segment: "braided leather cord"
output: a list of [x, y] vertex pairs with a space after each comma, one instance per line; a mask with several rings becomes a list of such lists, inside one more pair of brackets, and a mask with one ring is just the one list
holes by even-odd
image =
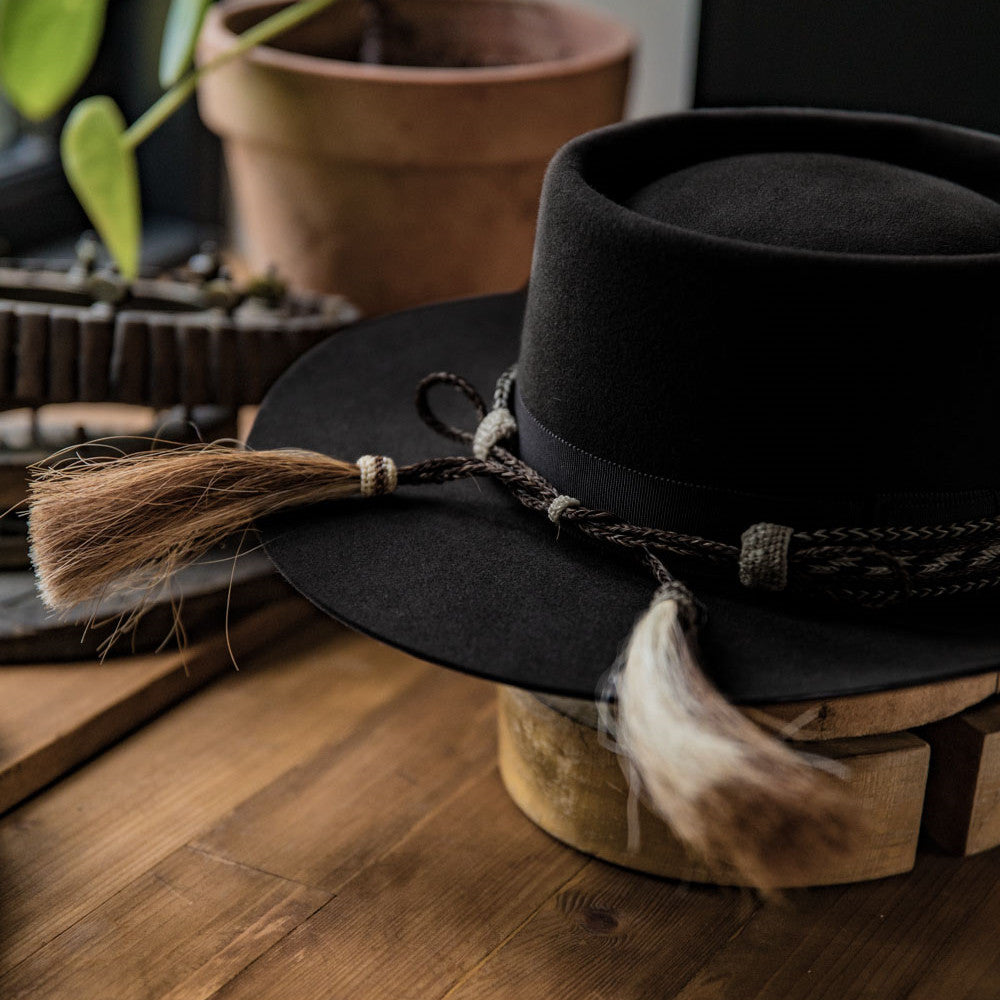
[[[768, 575], [766, 589], [779, 589], [834, 602], [876, 608], [911, 600], [937, 599], [971, 594], [1000, 586], [1000, 516], [952, 524], [871, 528], [843, 527], [798, 531], [771, 525], [752, 526], [757, 529], [781, 529], [780, 545], [782, 580]], [[634, 551], [649, 567], [651, 559], [667, 559], [673, 564], [737, 581], [746, 569], [746, 555], [739, 546], [680, 532], [625, 523], [611, 513], [579, 505], [564, 505], [558, 520], [594, 540]], [[399, 485], [442, 483], [474, 477], [490, 477], [503, 484], [523, 507], [546, 515], [561, 491], [497, 443], [485, 459], [462, 456], [431, 459], [399, 468]], [[470, 445], [475, 434], [443, 424], [432, 412], [427, 398], [431, 387], [447, 385], [467, 396], [480, 421], [488, 414], [485, 402], [472, 385], [457, 375], [440, 371], [425, 378], [417, 389], [417, 410], [428, 426], [452, 440]], [[773, 551], [778, 538], [774, 531], [762, 532], [766, 543]], [[662, 586], [670, 580], [653, 567]], [[773, 574], [776, 566], [771, 562], [766, 571]], [[743, 582], [761, 586], [760, 579]]]

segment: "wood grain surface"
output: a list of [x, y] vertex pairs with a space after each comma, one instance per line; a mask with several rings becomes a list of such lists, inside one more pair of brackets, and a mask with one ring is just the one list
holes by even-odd
[[433, 668], [312, 617], [308, 623], [164, 712], [0, 818], [0, 997], [189, 1000], [251, 997], [255, 1000], [660, 1000], [993, 1000], [1000, 995], [1000, 955], [994, 942], [1000, 917], [1000, 851], [957, 859], [925, 843], [910, 874], [859, 884], [787, 892], [782, 902], [763, 903], [747, 890], [705, 887], [626, 871], [566, 848], [527, 820], [507, 796], [496, 771], [492, 688], [484, 682]]
[[234, 620], [228, 636], [221, 632], [181, 651], [124, 658], [103, 663], [92, 660], [40, 666], [5, 665], [0, 670], [0, 812], [6, 810], [222, 672], [234, 669], [233, 658], [240, 659], [279, 639], [307, 617], [308, 611], [300, 600], [289, 597]]

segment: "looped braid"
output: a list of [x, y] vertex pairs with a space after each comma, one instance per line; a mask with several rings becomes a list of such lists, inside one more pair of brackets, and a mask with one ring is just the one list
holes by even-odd
[[[503, 484], [523, 507], [543, 513], [559, 524], [568, 524], [587, 537], [635, 552], [661, 584], [665, 583], [651, 558], [666, 572], [662, 558], [695, 570], [763, 589], [781, 589], [830, 601], [877, 609], [911, 599], [935, 599], [979, 592], [1000, 585], [1000, 516], [952, 524], [874, 528], [840, 527], [797, 531], [781, 525], [752, 525], [745, 534], [743, 547], [677, 531], [630, 524], [605, 511], [574, 502], [506, 448], [499, 439], [479, 451], [480, 457], [453, 457], [432, 459], [399, 469], [399, 484], [441, 483], [474, 477], [490, 477]], [[449, 426], [435, 415], [428, 400], [430, 389], [440, 385], [452, 386], [471, 402], [480, 426], [490, 413], [505, 412], [515, 372], [509, 368], [499, 379], [491, 412], [476, 389], [464, 377], [440, 371], [424, 378], [417, 390], [417, 410], [426, 425], [447, 439], [472, 445], [477, 433]]]

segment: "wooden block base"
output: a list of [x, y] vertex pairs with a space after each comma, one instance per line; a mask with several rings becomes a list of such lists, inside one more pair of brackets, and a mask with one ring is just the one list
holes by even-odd
[[993, 699], [977, 707], [923, 729], [920, 734], [932, 747], [932, 756], [925, 813], [925, 827], [932, 837], [949, 851], [964, 855], [971, 855], [1000, 845], [1000, 699]]
[[[679, 879], [726, 884], [741, 884], [735, 873], [710, 872], [689, 857], [664, 824], [640, 805], [639, 814], [640, 844], [634, 851], [628, 847], [628, 788], [617, 757], [595, 728], [561, 713], [532, 694], [504, 686], [499, 693], [499, 755], [501, 776], [512, 799], [527, 816], [553, 836], [578, 850], [629, 868]], [[910, 732], [808, 744], [808, 751], [836, 759], [849, 769], [849, 784], [871, 820], [871, 835], [852, 856], [837, 860], [817, 857], [815, 866], [797, 885], [822, 885], [868, 880], [909, 871], [914, 863], [930, 754], [928, 744]]]

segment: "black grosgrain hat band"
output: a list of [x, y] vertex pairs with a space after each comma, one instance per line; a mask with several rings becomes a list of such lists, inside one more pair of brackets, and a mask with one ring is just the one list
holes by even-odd
[[[433, 459], [399, 470], [398, 483], [411, 485], [437, 483], [475, 476], [490, 476], [499, 480], [525, 508], [545, 513], [553, 523], [567, 522], [589, 538], [634, 551], [692, 619], [697, 616], [697, 601], [663, 564], [688, 568], [696, 574], [728, 578], [749, 589], [778, 591], [876, 609], [911, 600], [931, 600], [977, 593], [1000, 585], [1000, 515], [943, 523], [916, 523], [900, 526], [850, 526], [801, 530], [771, 521], [745, 522], [738, 544], [653, 525], [630, 523], [617, 511], [591, 507], [566, 491], [565, 479], [557, 486], [501, 444], [522, 431], [510, 408], [517, 373], [514, 366], [500, 375], [490, 411], [475, 388], [460, 376], [441, 372], [427, 376], [417, 389], [417, 410], [427, 426], [449, 438], [472, 445], [474, 459]], [[448, 384], [463, 393], [477, 410], [478, 424], [474, 433], [451, 427], [436, 417], [427, 399], [431, 388]], [[628, 481], [613, 482], [606, 480], [618, 492], [627, 491]]]
[[756, 493], [679, 481], [634, 469], [588, 452], [546, 427], [530, 410], [515, 385], [510, 405], [517, 424], [519, 456], [530, 466], [588, 506], [613, 512], [625, 521], [650, 527], [665, 528], [722, 538], [738, 538], [749, 522], [770, 521], [794, 525], [823, 524], [849, 524], [871, 527], [890, 524], [924, 524], [989, 518], [1000, 509], [1000, 491], [987, 489], [953, 492], [876, 493], [861, 497], [828, 495], [800, 497]]

